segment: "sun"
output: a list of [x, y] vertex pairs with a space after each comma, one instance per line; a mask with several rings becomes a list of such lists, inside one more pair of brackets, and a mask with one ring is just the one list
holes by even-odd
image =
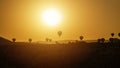
[[52, 8], [45, 10], [42, 15], [42, 19], [45, 24], [51, 26], [55, 26], [59, 24], [62, 18], [62, 17], [61, 13], [57, 10]]

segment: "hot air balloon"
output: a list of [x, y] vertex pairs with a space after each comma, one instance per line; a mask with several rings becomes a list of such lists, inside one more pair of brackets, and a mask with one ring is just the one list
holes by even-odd
[[61, 37], [62, 33], [62, 31], [58, 31], [58, 36]]
[[83, 40], [84, 37], [82, 36], [78, 37], [81, 39], [79, 40]]

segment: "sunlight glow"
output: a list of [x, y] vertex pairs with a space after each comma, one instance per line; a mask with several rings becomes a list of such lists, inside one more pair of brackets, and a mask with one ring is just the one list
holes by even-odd
[[51, 8], [53, 9], [48, 9], [43, 12], [42, 17], [43, 22], [47, 25], [51, 26], [55, 26], [59, 24], [61, 20], [62, 17], [60, 12], [58, 10]]

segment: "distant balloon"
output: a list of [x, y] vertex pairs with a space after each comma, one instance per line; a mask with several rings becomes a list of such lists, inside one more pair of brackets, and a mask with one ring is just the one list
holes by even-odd
[[62, 32], [63, 31], [58, 31], [59, 38], [60, 36], [61, 38]]
[[28, 40], [30, 44], [32, 41], [32, 39], [30, 38]]
[[45, 39], [47, 43], [49, 40], [48, 38]]
[[120, 33], [118, 33], [119, 38], [120, 37]]
[[111, 33], [112, 38], [114, 35], [114, 33]]
[[15, 42], [16, 40], [16, 38], [12, 38], [12, 41]]
[[83, 40], [84, 37], [82, 36], [78, 37], [81, 39], [79, 40]]

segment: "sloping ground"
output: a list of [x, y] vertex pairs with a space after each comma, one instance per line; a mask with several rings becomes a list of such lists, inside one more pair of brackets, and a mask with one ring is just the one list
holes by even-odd
[[120, 48], [118, 47], [110, 47], [109, 44], [91, 44], [86, 43], [84, 44], [57, 44], [51, 45], [53, 44], [48, 45], [32, 44], [15, 44], [7, 46], [8, 45], [0, 46], [0, 55], [1, 53], [0, 60], [1, 68], [3, 67], [4, 68], [119, 68], [120, 54]]
[[11, 43], [11, 41], [2, 37], [0, 37], [0, 45], [6, 45]]

